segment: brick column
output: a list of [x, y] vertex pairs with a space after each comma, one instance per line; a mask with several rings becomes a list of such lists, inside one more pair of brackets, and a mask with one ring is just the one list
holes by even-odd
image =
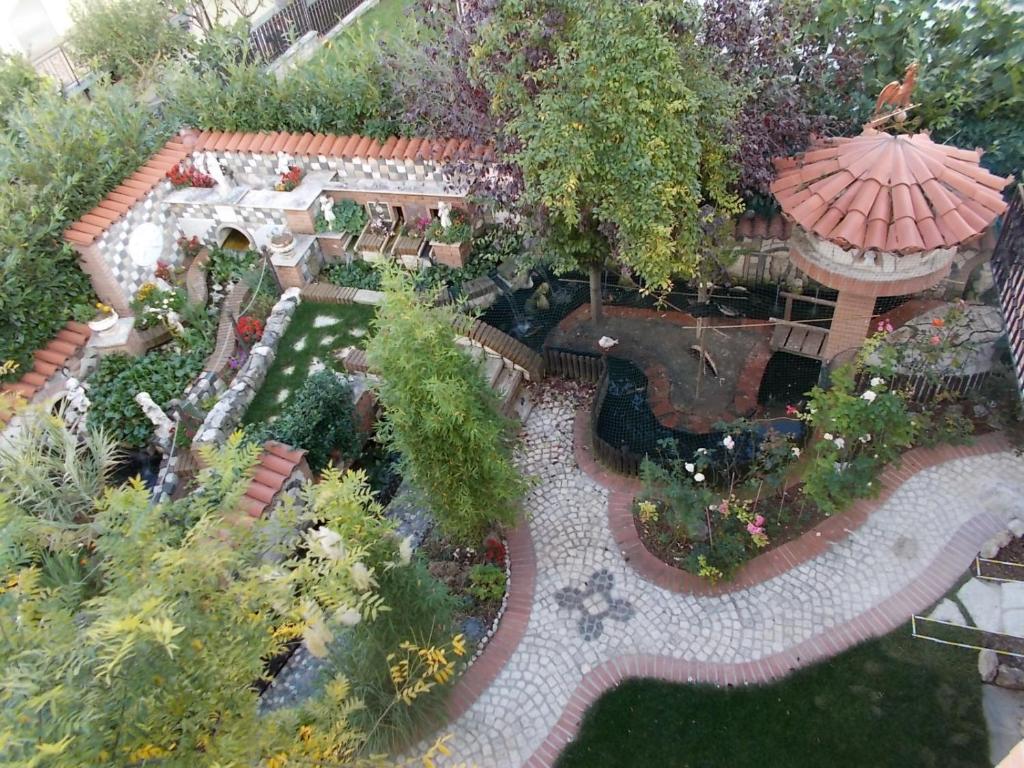
[[855, 294], [849, 291], [840, 291], [834, 313], [825, 352], [825, 360], [831, 360], [842, 351], [861, 346], [869, 333], [871, 319], [876, 297]]

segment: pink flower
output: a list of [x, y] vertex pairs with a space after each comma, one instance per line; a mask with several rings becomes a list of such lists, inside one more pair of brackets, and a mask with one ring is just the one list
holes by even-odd
[[727, 500], [723, 499], [719, 505], [718, 508], [719, 513], [724, 516], [727, 516], [729, 512], [729, 506]]
[[879, 332], [890, 333], [894, 330], [893, 326], [887, 318], [886, 320], [880, 320], [877, 325], [877, 329]]
[[788, 416], [794, 416], [799, 414], [799, 409], [792, 405], [787, 404], [785, 411]]
[[754, 525], [758, 527], [763, 527], [765, 522], [765, 518], [759, 514], [755, 516]]
[[746, 529], [751, 535], [757, 535], [763, 533], [763, 528], [758, 526], [753, 523], [748, 523]]
[[940, 344], [941, 342], [941, 338], [937, 335], [933, 335], [930, 340], [931, 345], [936, 346]]

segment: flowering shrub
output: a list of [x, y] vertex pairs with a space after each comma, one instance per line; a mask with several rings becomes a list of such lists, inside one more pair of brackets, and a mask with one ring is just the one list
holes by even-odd
[[402, 234], [417, 237], [424, 237], [432, 223], [430, 216], [423, 215], [410, 222], [406, 222], [402, 228]]
[[450, 226], [446, 228], [442, 227], [439, 219], [434, 219], [425, 230], [425, 236], [432, 241], [447, 244], [454, 244], [463, 242], [470, 239], [472, 232], [471, 226], [465, 213], [458, 209], [454, 209], [451, 214], [451, 221]]
[[196, 235], [190, 238], [183, 236], [178, 237], [176, 242], [178, 247], [181, 251], [186, 259], [191, 259], [197, 256], [204, 246]]
[[167, 172], [167, 177], [175, 188], [197, 187], [202, 188], [213, 188], [216, 184], [213, 178], [199, 171], [191, 164], [185, 165], [184, 161], [180, 161]]
[[293, 191], [299, 184], [303, 175], [301, 167], [297, 166], [290, 166], [288, 171], [280, 176], [280, 180], [275, 186], [275, 191]]
[[497, 565], [504, 565], [507, 556], [506, 547], [500, 538], [492, 534], [486, 538], [484, 542], [485, 552], [484, 557], [487, 562]]
[[812, 460], [804, 473], [804, 492], [828, 515], [841, 509], [855, 498], [871, 495], [877, 491], [876, 477], [884, 466], [913, 444], [920, 425], [919, 419], [908, 411], [906, 397], [889, 387], [886, 379], [876, 374], [870, 378], [868, 388], [858, 394], [856, 384], [858, 373], [866, 370], [863, 352], [856, 360], [833, 370], [830, 388], [814, 387], [809, 394], [808, 409], [800, 417], [816, 429]]
[[260, 339], [262, 336], [264, 328], [262, 321], [257, 318], [250, 316], [241, 316], [236, 323], [236, 330], [243, 341], [249, 345]]
[[160, 323], [166, 324], [171, 312], [179, 313], [184, 306], [185, 302], [184, 294], [176, 289], [162, 290], [153, 283], [147, 282], [142, 285], [130, 305], [135, 316], [135, 326], [143, 331]]

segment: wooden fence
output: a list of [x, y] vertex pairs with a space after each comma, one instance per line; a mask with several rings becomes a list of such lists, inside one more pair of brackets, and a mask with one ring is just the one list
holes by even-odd
[[363, 0], [294, 0], [289, 4], [276, 12], [251, 30], [249, 36], [250, 50], [267, 63], [275, 61], [297, 40], [310, 31], [315, 31], [320, 37], [337, 25], [339, 21], [358, 7]]
[[597, 384], [597, 393], [591, 408], [589, 421], [591, 444], [595, 456], [603, 465], [618, 473], [634, 476], [638, 474], [643, 457], [632, 453], [623, 446], [615, 446], [602, 438], [598, 430], [600, 414], [608, 391], [609, 380], [606, 358], [600, 355], [583, 353], [558, 348], [544, 347], [544, 367], [547, 374]]

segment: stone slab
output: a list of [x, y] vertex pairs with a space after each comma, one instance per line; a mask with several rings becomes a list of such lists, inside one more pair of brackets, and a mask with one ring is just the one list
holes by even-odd
[[1000, 585], [996, 584], [983, 582], [977, 579], [971, 579], [957, 592], [957, 597], [967, 610], [975, 625], [984, 631], [995, 632], [1002, 632], [1002, 606]]

